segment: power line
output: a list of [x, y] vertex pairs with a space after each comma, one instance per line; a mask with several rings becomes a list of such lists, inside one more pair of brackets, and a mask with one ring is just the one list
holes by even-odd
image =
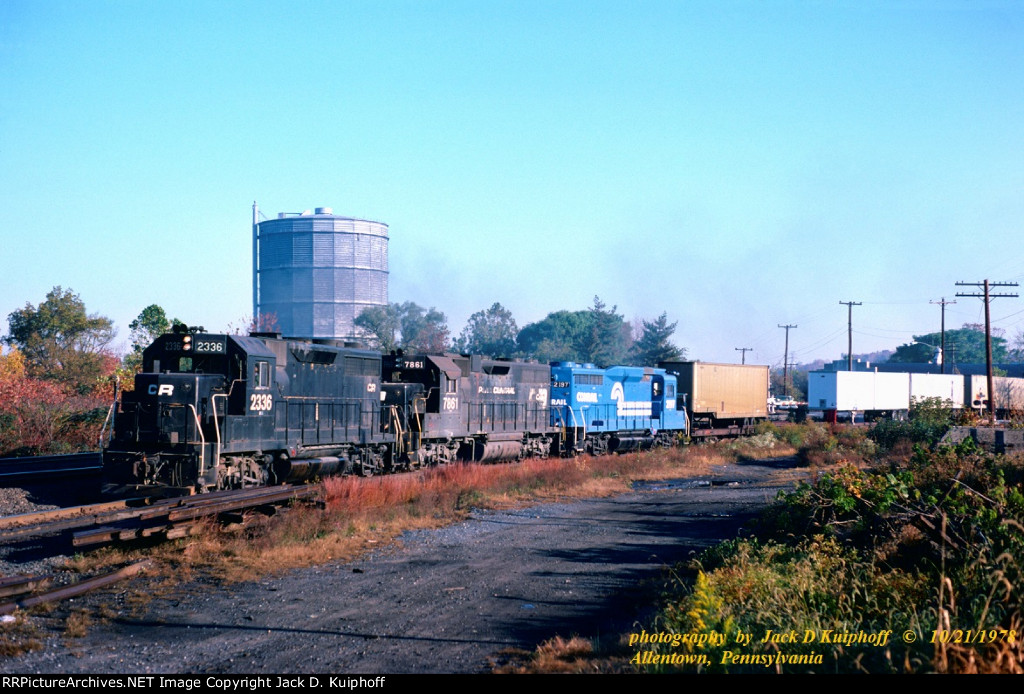
[[986, 350], [988, 405], [989, 414], [993, 425], [995, 421], [995, 397], [992, 358], [990, 307], [991, 300], [995, 298], [1017, 298], [1019, 294], [991, 294], [990, 287], [1017, 287], [1019, 283], [1013, 282], [990, 283], [987, 278], [980, 283], [957, 282], [956, 286], [968, 286], [983, 287], [983, 294], [975, 294], [957, 293], [956, 297], [968, 297], [983, 298], [984, 302]]

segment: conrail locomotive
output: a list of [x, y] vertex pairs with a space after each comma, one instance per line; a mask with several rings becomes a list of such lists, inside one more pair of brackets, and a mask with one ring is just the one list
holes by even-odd
[[[384, 354], [331, 341], [288, 339], [272, 333], [253, 333], [248, 336], [216, 334], [179, 326], [144, 349], [142, 372], [135, 376], [134, 390], [122, 394], [114, 409], [112, 432], [102, 451], [106, 491], [142, 491], [157, 487], [184, 493], [285, 483], [334, 474], [370, 475], [462, 461], [512, 461], [524, 458], [615, 452], [671, 445], [693, 436], [742, 433], [767, 412], [768, 368], [684, 362], [665, 364], [665, 368], [617, 367], [602, 370], [590, 364], [561, 363], [549, 365], [454, 354]], [[703, 399], [694, 389], [706, 367], [743, 369], [749, 388], [738, 411], [714, 393], [710, 414], [691, 407]]]

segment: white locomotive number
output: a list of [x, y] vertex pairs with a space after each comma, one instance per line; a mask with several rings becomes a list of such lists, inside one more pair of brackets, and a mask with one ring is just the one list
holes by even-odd
[[215, 341], [197, 341], [195, 348], [195, 352], [204, 352], [209, 353], [222, 352], [225, 350], [225, 346], [223, 342]]
[[458, 398], [454, 397], [447, 397], [447, 396], [443, 398], [443, 409], [446, 411], [454, 411], [458, 410]]
[[251, 394], [250, 399], [250, 410], [259, 412], [272, 410], [273, 405], [272, 394]]

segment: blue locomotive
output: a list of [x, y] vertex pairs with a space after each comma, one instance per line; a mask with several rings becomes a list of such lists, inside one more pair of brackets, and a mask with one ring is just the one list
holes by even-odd
[[680, 442], [688, 434], [688, 418], [685, 410], [677, 406], [679, 396], [676, 376], [658, 368], [619, 366], [601, 370], [592, 364], [562, 362], [551, 365], [551, 422], [563, 430], [563, 450], [573, 454], [588, 453], [597, 455], [660, 446], [670, 446]]

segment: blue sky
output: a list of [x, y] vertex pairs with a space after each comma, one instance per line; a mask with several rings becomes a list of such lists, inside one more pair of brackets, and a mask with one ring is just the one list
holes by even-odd
[[[855, 353], [891, 348], [939, 327], [939, 298], [954, 298], [957, 281], [1024, 281], [1024, 4], [1017, 2], [562, 2], [554, 1], [192, 2], [4, 0], [0, 5], [0, 229], [0, 316], [41, 299], [54, 284], [79, 292], [88, 309], [114, 318], [125, 343], [130, 320], [152, 302], [185, 321], [221, 331], [251, 314], [251, 204], [269, 215], [321, 206], [390, 225], [390, 297], [446, 311], [454, 336], [473, 312], [501, 301], [523, 326], [557, 310], [588, 308], [596, 295], [631, 320], [667, 313], [691, 358], [737, 362], [736, 347], [753, 347], [747, 362], [781, 364], [785, 323], [797, 361], [838, 358], [846, 349], [846, 300], [863, 302], [853, 310]], [[1024, 327], [1024, 298], [994, 301], [994, 323], [1012, 337]], [[947, 309], [947, 327], [983, 320], [982, 301], [963, 298]]]

